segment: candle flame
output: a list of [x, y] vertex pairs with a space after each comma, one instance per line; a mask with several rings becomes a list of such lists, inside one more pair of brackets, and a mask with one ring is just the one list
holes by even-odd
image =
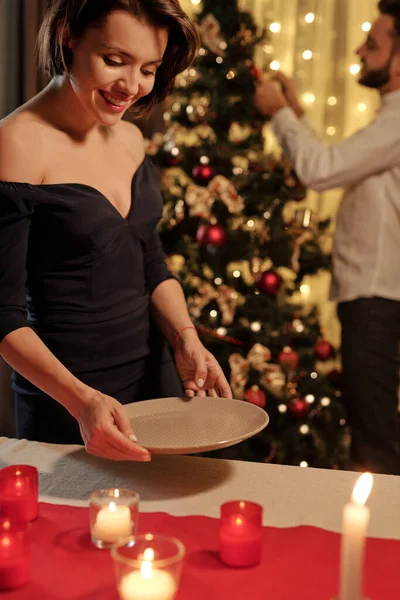
[[1, 545], [4, 547], [6, 547], [10, 546], [11, 542], [10, 538], [4, 537], [1, 541]]
[[16, 487], [20, 488], [22, 485], [21, 479], [20, 481], [19, 478], [16, 482]]
[[373, 477], [371, 473], [366, 472], [361, 475], [357, 481], [354, 488], [352, 495], [352, 501], [359, 505], [364, 505], [368, 498], [372, 488], [373, 482]]
[[146, 548], [144, 552], [144, 553], [143, 557], [145, 561], [153, 561], [154, 559], [155, 554], [153, 548]]
[[243, 519], [240, 517], [238, 517], [235, 519], [236, 525], [241, 526], [243, 523]]
[[153, 571], [152, 564], [150, 561], [146, 561], [142, 563], [141, 570], [141, 574], [145, 579], [149, 579], [152, 577]]
[[115, 503], [114, 502], [110, 502], [109, 505], [109, 511], [114, 512], [118, 511], [117, 510], [117, 507]]
[[21, 475], [21, 471], [19, 470], [20, 469], [16, 470], [16, 476], [20, 476]]

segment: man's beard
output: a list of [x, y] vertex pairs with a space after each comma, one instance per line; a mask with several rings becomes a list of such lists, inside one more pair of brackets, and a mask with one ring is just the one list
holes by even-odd
[[384, 66], [379, 69], [370, 70], [366, 70], [362, 75], [359, 80], [360, 84], [370, 88], [377, 89], [381, 88], [387, 84], [390, 80], [390, 69], [392, 57]]

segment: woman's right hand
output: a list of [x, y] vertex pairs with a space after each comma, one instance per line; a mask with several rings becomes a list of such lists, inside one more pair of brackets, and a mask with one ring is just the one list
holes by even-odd
[[128, 460], [139, 461], [151, 461], [151, 455], [149, 451], [139, 446], [124, 408], [116, 399], [96, 391], [76, 418], [78, 422], [87, 453], [100, 457], [118, 461]]

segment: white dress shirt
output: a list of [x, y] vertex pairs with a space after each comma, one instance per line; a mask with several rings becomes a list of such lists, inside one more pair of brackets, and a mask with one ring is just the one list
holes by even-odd
[[341, 302], [363, 297], [377, 296], [389, 299], [400, 300], [400, 89], [388, 93], [382, 97], [381, 106], [373, 123], [342, 142], [327, 147], [303, 120], [298, 118], [290, 108], [282, 108], [272, 119], [273, 130], [279, 142], [292, 162], [301, 181], [308, 187], [321, 192], [331, 188], [344, 187], [345, 191], [336, 219], [336, 230], [333, 257], [333, 272], [330, 299]]

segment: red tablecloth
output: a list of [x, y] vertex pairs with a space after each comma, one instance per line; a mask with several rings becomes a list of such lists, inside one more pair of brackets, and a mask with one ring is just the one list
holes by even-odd
[[[217, 546], [218, 520], [200, 516], [186, 517], [174, 517], [164, 513], [140, 513], [139, 532], [150, 532], [174, 535], [183, 541], [187, 550], [182, 579], [177, 600], [259, 600], [329, 600], [338, 591], [339, 535], [316, 528], [303, 526], [288, 529], [263, 527], [264, 547], [263, 561], [259, 566], [245, 569], [226, 568], [218, 561]], [[88, 509], [41, 503], [39, 519], [32, 526], [32, 574], [30, 583], [20, 590], [0, 593], [0, 600], [117, 600], [111, 557], [108, 552], [95, 549], [90, 542]], [[365, 593], [372, 600], [398, 600], [400, 596], [400, 541], [369, 539], [367, 545]]]

